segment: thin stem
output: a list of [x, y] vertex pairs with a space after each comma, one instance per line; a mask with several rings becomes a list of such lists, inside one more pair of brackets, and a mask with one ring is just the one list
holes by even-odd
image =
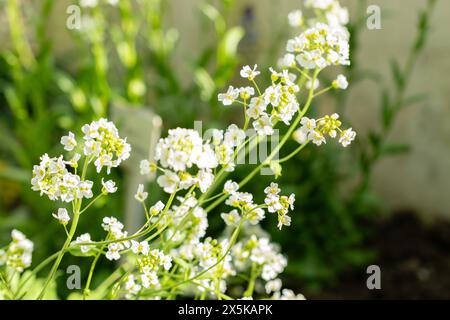
[[286, 156], [279, 160], [277, 161], [280, 163], [281, 163], [285, 162], [289, 160], [297, 154], [305, 147], [309, 144], [310, 141], [309, 140], [307, 141], [301, 145], [295, 150], [290, 154]]

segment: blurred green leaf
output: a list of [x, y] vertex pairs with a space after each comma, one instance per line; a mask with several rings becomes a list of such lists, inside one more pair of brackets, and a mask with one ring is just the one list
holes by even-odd
[[198, 86], [200, 89], [201, 98], [203, 101], [207, 101], [211, 99], [212, 96], [216, 89], [214, 81], [211, 77], [209, 73], [203, 68], [199, 68], [195, 71], [194, 78], [195, 76], [195, 81]]

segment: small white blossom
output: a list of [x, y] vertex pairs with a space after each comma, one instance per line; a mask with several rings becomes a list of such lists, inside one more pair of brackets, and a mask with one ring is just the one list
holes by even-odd
[[144, 191], [144, 185], [139, 183], [137, 191], [134, 197], [135, 197], [136, 200], [140, 202], [144, 202], [147, 198], [148, 197], [148, 193]]
[[225, 182], [224, 187], [224, 192], [227, 194], [232, 194], [237, 191], [238, 191], [239, 187], [239, 185], [235, 182], [231, 181], [233, 180], [229, 180]]
[[113, 180], [109, 180], [105, 182], [102, 177], [102, 183], [103, 189], [102, 187], [102, 192], [106, 194], [115, 193], [117, 190], [117, 188], [114, 181]]
[[233, 86], [229, 86], [229, 87], [226, 93], [219, 93], [218, 96], [218, 101], [222, 102], [225, 106], [231, 105], [238, 97], [239, 95], [239, 90], [234, 88]]
[[[79, 243], [92, 243], [91, 238], [89, 233], [85, 233], [76, 238], [77, 239], [73, 242], [76, 244]], [[86, 245], [82, 245], [81, 244], [80, 249], [82, 253], [87, 253], [91, 250], [92, 246]]]
[[356, 135], [356, 132], [351, 129], [353, 128], [349, 128], [349, 129], [342, 131], [339, 141], [339, 143], [341, 143], [343, 147], [346, 147], [351, 144], [351, 142], [355, 139]]
[[63, 208], [59, 208], [56, 214], [54, 213], [51, 215], [56, 219], [63, 225], [68, 225], [66, 224], [70, 221], [70, 217], [68, 213], [67, 209]]
[[131, 251], [136, 254], [138, 254], [147, 255], [149, 252], [149, 245], [147, 241], [137, 242], [139, 241], [131, 240]]
[[340, 74], [342, 75], [338, 75], [337, 77], [332, 83], [333, 88], [337, 89], [341, 89], [343, 90], [347, 89], [348, 85], [348, 83], [347, 79], [344, 75]]
[[61, 139], [61, 143], [64, 147], [64, 149], [68, 151], [72, 151], [77, 145], [76, 138], [75, 140], [75, 135], [71, 132], [69, 132], [68, 136], [63, 136]]
[[227, 213], [221, 213], [221, 216], [225, 223], [229, 226], [236, 226], [239, 222], [241, 219], [241, 218], [237, 210], [235, 209]]
[[165, 206], [163, 202], [159, 201], [156, 204], [151, 207], [150, 207], [149, 211], [150, 215], [154, 216], [159, 214], [164, 208]]
[[275, 280], [271, 280], [266, 283], [265, 288], [267, 294], [271, 294], [269, 293], [280, 291], [282, 287], [282, 281], [279, 279], [273, 279]]
[[240, 72], [241, 77], [244, 78], [245, 78], [251, 81], [255, 79], [255, 77], [259, 75], [261, 73], [255, 69], [257, 69], [257, 65], [255, 64], [253, 68], [253, 69], [249, 66], [247, 65], [242, 68]]

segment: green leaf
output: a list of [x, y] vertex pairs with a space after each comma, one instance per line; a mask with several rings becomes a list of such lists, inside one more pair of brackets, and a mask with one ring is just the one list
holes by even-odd
[[232, 60], [234, 60], [237, 56], [237, 50], [239, 43], [244, 36], [244, 32], [243, 28], [239, 27], [233, 27], [226, 32], [223, 37], [220, 41], [218, 48], [217, 59], [220, 66], [226, 65]]
[[411, 146], [406, 144], [386, 144], [384, 145], [383, 145], [380, 151], [382, 154], [389, 155], [394, 155], [403, 154], [411, 151]]
[[402, 89], [403, 88], [405, 83], [404, 79], [403, 74], [398, 63], [394, 60], [391, 63], [391, 70], [395, 84], [398, 89]]
[[204, 3], [204, 4], [200, 6], [200, 9], [204, 15], [214, 23], [215, 28], [217, 35], [221, 35], [225, 32], [226, 26], [225, 20], [218, 10], [213, 6], [207, 3]]
[[390, 100], [388, 92], [384, 90], [382, 95], [381, 106], [381, 113], [382, 123], [384, 128], [388, 128], [390, 125], [392, 121], [393, 113], [392, 107], [390, 105]]
[[203, 68], [199, 68], [195, 71], [194, 78], [196, 83], [200, 89], [200, 92], [202, 100], [206, 101], [210, 100], [212, 96], [216, 89], [214, 81], [208, 72]]
[[427, 100], [428, 98], [429, 100], [429, 94], [423, 93], [422, 94], [418, 94], [404, 99], [401, 105], [402, 108], [410, 106]]

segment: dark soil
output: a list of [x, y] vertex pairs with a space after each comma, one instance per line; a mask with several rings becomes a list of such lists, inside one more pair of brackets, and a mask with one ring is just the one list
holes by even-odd
[[381, 290], [368, 290], [366, 284], [368, 276], [365, 267], [345, 274], [339, 279], [338, 284], [324, 290], [320, 293], [304, 293], [310, 299], [450, 299], [450, 223], [442, 221], [427, 225], [420, 221], [413, 213], [399, 213], [394, 215], [389, 219], [375, 223], [373, 236], [368, 239], [367, 246], [377, 251], [378, 255], [374, 263], [381, 268]]

